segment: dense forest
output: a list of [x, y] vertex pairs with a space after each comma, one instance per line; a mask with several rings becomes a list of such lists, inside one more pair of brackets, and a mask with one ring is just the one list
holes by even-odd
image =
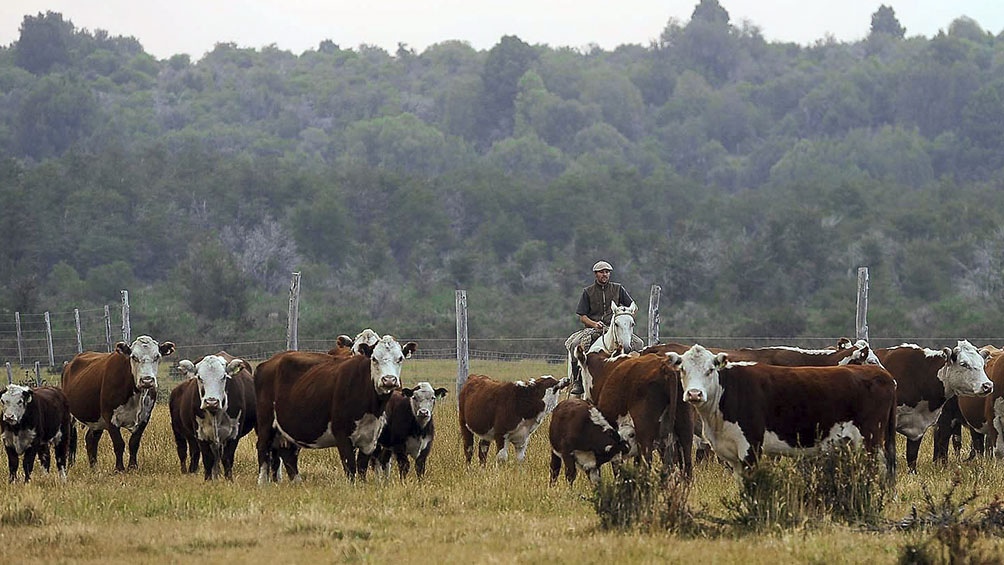
[[810, 46], [766, 41], [754, 23], [735, 24], [716, 0], [700, 0], [687, 23], [670, 19], [657, 40], [607, 50], [556, 48], [506, 36], [485, 52], [448, 40], [418, 52], [401, 43], [394, 54], [373, 46], [341, 47], [334, 37], [303, 53], [222, 43], [195, 62], [185, 54], [158, 61], [136, 39], [78, 28], [57, 12], [24, 16], [18, 40], [0, 51], [0, 316], [116, 303], [121, 288], [131, 290], [134, 331], [200, 344], [283, 332], [291, 271], [303, 272], [300, 335], [333, 336], [367, 327], [416, 339], [454, 337], [454, 290], [467, 289], [471, 337], [564, 336], [577, 329], [574, 305], [596, 259], [608, 260], [645, 313], [650, 285], [660, 284], [662, 336], [853, 336], [857, 267], [870, 269], [869, 321], [871, 336], [1004, 337], [1004, 38], [961, 16], [932, 38], [910, 36], [887, 5], [860, 24], [868, 37], [850, 44], [823, 37]]

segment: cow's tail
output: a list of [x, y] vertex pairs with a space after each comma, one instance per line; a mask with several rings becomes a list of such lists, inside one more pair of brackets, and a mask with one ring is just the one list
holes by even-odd
[[887, 476], [888, 481], [892, 486], [895, 482], [896, 468], [896, 444], [897, 422], [897, 395], [893, 393], [893, 398], [890, 404], [885, 436], [885, 444], [884, 448]]

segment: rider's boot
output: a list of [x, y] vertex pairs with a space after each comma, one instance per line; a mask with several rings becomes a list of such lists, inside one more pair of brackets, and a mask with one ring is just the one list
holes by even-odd
[[585, 393], [584, 388], [582, 380], [581, 373], [579, 375], [574, 377], [572, 386], [569, 392], [570, 395], [580, 397]]

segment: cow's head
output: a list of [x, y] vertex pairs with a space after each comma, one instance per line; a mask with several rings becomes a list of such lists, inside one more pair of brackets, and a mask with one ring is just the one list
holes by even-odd
[[370, 369], [373, 385], [377, 393], [381, 395], [388, 394], [400, 386], [400, 375], [404, 359], [411, 357], [418, 345], [413, 342], [408, 342], [402, 347], [393, 336], [385, 335], [372, 346], [364, 342], [353, 345], [359, 348], [360, 353], [370, 358]]
[[[193, 368], [194, 377], [198, 383], [200, 398], [200, 409], [215, 413], [219, 411], [226, 411], [228, 407], [228, 398], [226, 390], [228, 380], [244, 369], [244, 361], [240, 359], [233, 359], [228, 364], [224, 357], [217, 355], [207, 355]], [[179, 365], [185, 364], [192, 365], [190, 361], [184, 360]]]
[[26, 412], [28, 405], [32, 402], [33, 396], [32, 390], [27, 387], [15, 384], [9, 384], [0, 394], [0, 409], [2, 409], [2, 422], [9, 425], [16, 425], [20, 423]]
[[984, 396], [993, 392], [993, 383], [988, 377], [985, 371], [985, 360], [990, 356], [990, 352], [977, 350], [968, 340], [960, 340], [955, 348], [944, 348], [940, 354], [946, 359], [944, 366], [938, 371], [938, 376], [942, 381], [949, 395], [956, 394], [966, 396]]
[[130, 358], [131, 370], [136, 388], [141, 389], [157, 388], [157, 375], [161, 358], [172, 354], [175, 349], [175, 344], [169, 341], [161, 344], [147, 335], [137, 337], [131, 346], [119, 341], [116, 345], [116, 352]]
[[671, 352], [667, 356], [673, 368], [679, 372], [685, 401], [699, 407], [710, 401], [715, 403], [721, 395], [721, 388], [718, 371], [727, 365], [727, 353], [714, 354], [699, 344], [696, 344], [681, 355]]
[[516, 381], [515, 386], [522, 387], [528, 390], [531, 398], [541, 398], [544, 404], [544, 411], [539, 415], [542, 417], [550, 413], [558, 404], [561, 390], [567, 387], [571, 384], [571, 378], [567, 377], [557, 379], [551, 375], [544, 375], [538, 378], [531, 378], [528, 382]]
[[864, 365], [868, 364], [873, 365], [883, 366], [881, 362], [868, 343], [864, 340], [858, 340], [858, 341], [845, 347], [841, 347], [841, 350], [850, 350], [850, 353], [839, 361], [837, 365], [847, 365], [851, 364], [858, 365]]
[[356, 337], [350, 342], [351, 350], [353, 355], [365, 354], [361, 348], [364, 345], [371, 347], [375, 346], [382, 338], [373, 330], [369, 328], [366, 328], [356, 335]]
[[611, 306], [612, 315], [611, 322], [611, 331], [615, 342], [614, 347], [618, 346], [623, 347], [626, 351], [630, 351], [635, 324], [635, 320], [634, 315], [637, 309], [637, 303], [633, 303], [628, 307], [618, 305], [612, 301]]
[[446, 388], [438, 388], [434, 389], [429, 382], [420, 382], [413, 389], [405, 388], [401, 389], [401, 392], [405, 397], [410, 399], [410, 404], [413, 415], [420, 428], [425, 428], [432, 419], [436, 399], [443, 398], [449, 393]]

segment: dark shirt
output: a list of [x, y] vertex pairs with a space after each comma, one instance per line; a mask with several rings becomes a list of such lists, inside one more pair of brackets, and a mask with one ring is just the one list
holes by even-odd
[[576, 315], [585, 315], [595, 321], [602, 321], [605, 325], [609, 325], [612, 317], [610, 306], [611, 301], [615, 301], [614, 294], [617, 294], [616, 299], [617, 305], [626, 307], [633, 304], [633, 300], [623, 286], [618, 283], [610, 282], [602, 286], [594, 282], [590, 287], [584, 288], [576, 309]]

